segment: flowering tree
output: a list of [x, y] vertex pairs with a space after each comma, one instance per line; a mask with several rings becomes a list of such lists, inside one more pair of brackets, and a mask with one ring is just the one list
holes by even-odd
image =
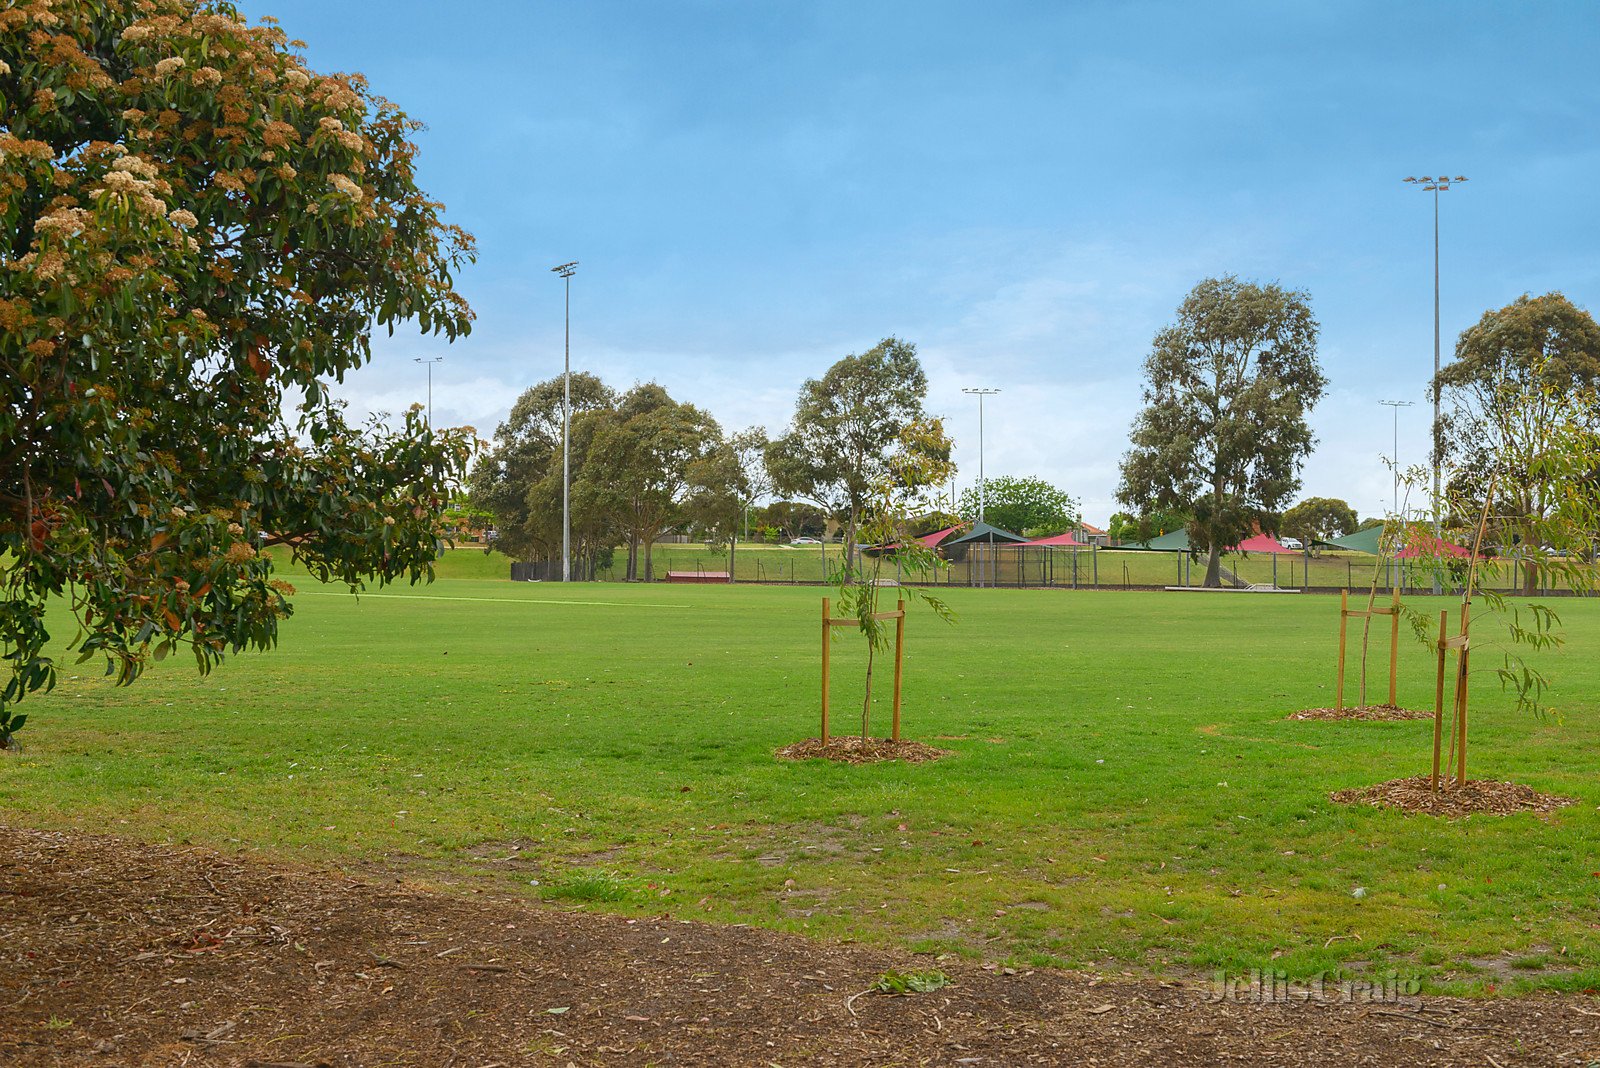
[[54, 682], [45, 605], [62, 596], [77, 619], [80, 660], [102, 654], [119, 682], [132, 682], [147, 661], [186, 643], [204, 671], [230, 651], [273, 646], [293, 589], [275, 579], [261, 545], [285, 541], [318, 577], [346, 582], [431, 577], [441, 510], [474, 447], [470, 430], [433, 432], [413, 409], [401, 430], [349, 424], [322, 384], [368, 361], [373, 323], [391, 330], [405, 319], [452, 339], [468, 331], [472, 313], [452, 288], [452, 273], [471, 257], [471, 237], [450, 225], [413, 182], [415, 123], [369, 91], [361, 77], [312, 73], [276, 25], [248, 26], [230, 4], [207, 0], [15, 0], [0, 12], [0, 639], [8, 669], [0, 695], [0, 748], [23, 722], [17, 702]]

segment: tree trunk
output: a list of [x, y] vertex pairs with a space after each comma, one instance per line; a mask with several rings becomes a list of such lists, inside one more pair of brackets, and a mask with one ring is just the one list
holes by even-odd
[[1205, 588], [1217, 588], [1221, 586], [1220, 571], [1220, 563], [1221, 551], [1220, 547], [1213, 545], [1209, 550], [1206, 572], [1203, 584]]
[[859, 511], [856, 505], [852, 504], [849, 515], [848, 525], [846, 531], [844, 561], [845, 566], [853, 568], [855, 564], [856, 538]]
[[1538, 593], [1539, 581], [1539, 573], [1538, 564], [1531, 558], [1524, 562], [1523, 567], [1524, 574], [1523, 579], [1523, 592], [1525, 596], [1533, 597]]
[[637, 536], [630, 532], [627, 550], [627, 559], [625, 571], [625, 581], [637, 581]]

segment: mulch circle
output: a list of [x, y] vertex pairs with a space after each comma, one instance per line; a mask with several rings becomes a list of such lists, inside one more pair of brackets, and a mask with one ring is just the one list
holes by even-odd
[[793, 760], [824, 759], [847, 764], [865, 764], [896, 760], [912, 763], [928, 762], [950, 755], [950, 751], [936, 748], [916, 741], [873, 738], [863, 739], [858, 736], [834, 736], [825, 743], [818, 739], [811, 738], [784, 746], [774, 752], [779, 759]]
[[1363, 706], [1349, 706], [1338, 709], [1328, 708], [1312, 708], [1293, 712], [1284, 718], [1290, 720], [1339, 720], [1384, 721], [1433, 720], [1433, 712], [1408, 709], [1388, 704]]
[[1430, 776], [1417, 776], [1382, 783], [1371, 786], [1337, 791], [1329, 796], [1334, 802], [1344, 804], [1361, 804], [1450, 817], [1478, 814], [1507, 814], [1521, 812], [1547, 813], [1574, 803], [1572, 798], [1538, 792], [1524, 785], [1490, 780], [1470, 780], [1463, 786], [1457, 786], [1453, 779], [1442, 778], [1437, 792], [1432, 790]]

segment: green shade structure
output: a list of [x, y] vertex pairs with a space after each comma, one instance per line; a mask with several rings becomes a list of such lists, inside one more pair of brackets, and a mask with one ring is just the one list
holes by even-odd
[[976, 543], [997, 544], [1001, 543], [1014, 544], [1024, 544], [1029, 540], [1022, 536], [983, 522], [976, 522], [970, 531], [959, 537], [949, 537], [940, 542], [941, 546], [946, 547], [961, 544]]
[[1185, 530], [1179, 529], [1144, 542], [1126, 543], [1105, 547], [1118, 551], [1188, 552], [1193, 548]]
[[1315, 546], [1359, 552], [1370, 555], [1378, 555], [1380, 551], [1380, 543], [1385, 529], [1380, 525], [1338, 538], [1324, 541], [1320, 540], [1313, 542]]

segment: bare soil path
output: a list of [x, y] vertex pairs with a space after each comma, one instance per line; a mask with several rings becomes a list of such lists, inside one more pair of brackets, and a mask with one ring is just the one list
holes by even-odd
[[1600, 1061], [1600, 1000], [1588, 997], [1465, 1000], [1425, 998], [1378, 1004], [1336, 1000], [1264, 1004], [1212, 1003], [1202, 987], [1044, 971], [1015, 974], [966, 962], [938, 961], [954, 982], [941, 991], [904, 997], [862, 994], [886, 969], [935, 967], [933, 959], [863, 946], [825, 944], [767, 931], [557, 911], [509, 898], [430, 892], [400, 880], [298, 869], [191, 848], [137, 844], [106, 836], [48, 833], [0, 826], [0, 1065], [147, 1066], [408, 1065], [477, 1068], [535, 1065], [1151, 1065], [1274, 1064], [1583, 1065]]

